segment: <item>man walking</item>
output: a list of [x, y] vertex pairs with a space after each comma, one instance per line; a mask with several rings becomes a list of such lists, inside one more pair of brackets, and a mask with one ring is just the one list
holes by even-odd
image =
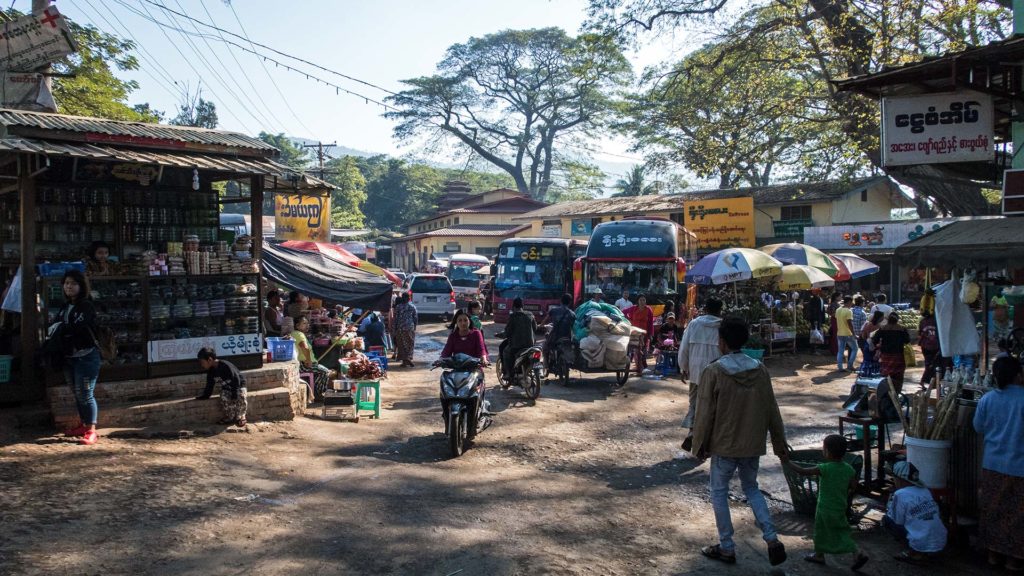
[[679, 344], [679, 350], [677, 358], [682, 380], [689, 382], [689, 404], [687, 413], [681, 426], [691, 429], [683, 445], [683, 449], [689, 449], [692, 441], [692, 432], [701, 376], [706, 367], [721, 356], [719, 348], [719, 328], [722, 320], [720, 316], [723, 305], [722, 301], [715, 298], [710, 298], [705, 302], [704, 314], [692, 320], [685, 329]]
[[765, 454], [765, 436], [770, 434], [774, 453], [783, 461], [787, 459], [784, 427], [767, 369], [761, 363], [743, 354], [740, 349], [749, 339], [749, 328], [744, 320], [737, 318], [729, 318], [722, 321], [719, 328], [719, 347], [723, 356], [708, 366], [701, 375], [693, 443], [697, 457], [703, 459], [710, 457], [710, 493], [720, 542], [700, 549], [704, 556], [730, 564], [736, 563], [734, 532], [729, 509], [729, 484], [734, 474], [738, 472], [742, 488], [766, 543], [771, 564], [778, 565], [786, 560], [785, 546], [778, 539], [768, 506], [758, 486], [757, 478], [760, 456]]
[[850, 352], [846, 371], [853, 371], [858, 349], [857, 344], [856, 334], [851, 306], [853, 299], [848, 295], [843, 297], [842, 306], [836, 310], [835, 314], [837, 329], [837, 371], [841, 372], [844, 371], [843, 365], [845, 352], [848, 348]]

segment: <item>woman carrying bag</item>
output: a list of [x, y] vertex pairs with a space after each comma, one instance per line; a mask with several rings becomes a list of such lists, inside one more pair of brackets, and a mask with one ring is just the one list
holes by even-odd
[[59, 340], [47, 344], [50, 349], [59, 348], [63, 361], [62, 366], [65, 380], [73, 390], [80, 419], [80, 426], [66, 432], [67, 436], [81, 437], [80, 444], [91, 445], [97, 441], [96, 427], [98, 412], [94, 392], [102, 360], [96, 337], [97, 330], [95, 307], [91, 299], [89, 283], [83, 273], [76, 270], [67, 270], [64, 275], [62, 285], [66, 301], [59, 313], [60, 325], [51, 337]]

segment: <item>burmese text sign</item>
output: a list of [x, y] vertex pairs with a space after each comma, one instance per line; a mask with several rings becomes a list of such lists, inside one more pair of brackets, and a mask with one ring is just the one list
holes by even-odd
[[262, 353], [262, 337], [258, 334], [215, 336], [152, 341], [148, 343], [149, 362], [159, 362], [181, 360], [195, 360], [200, 349], [206, 347], [212, 347], [219, 357]]
[[953, 93], [930, 94], [921, 96], [882, 98], [882, 143], [883, 165], [888, 166], [993, 160], [995, 151], [994, 142], [993, 104], [990, 96], [972, 91], [961, 91]]
[[66, 20], [59, 12], [55, 6], [50, 6], [41, 11], [32, 13], [4, 23], [0, 26], [0, 70], [19, 73], [30, 72], [76, 51], [75, 45]]
[[279, 194], [275, 198], [275, 239], [282, 240], [295, 240], [321, 242], [330, 242], [330, 197], [324, 196], [289, 194]]
[[753, 197], [739, 197], [735, 198], [684, 202], [684, 227], [697, 236], [697, 250], [716, 250], [735, 247], [755, 248], [755, 231]]

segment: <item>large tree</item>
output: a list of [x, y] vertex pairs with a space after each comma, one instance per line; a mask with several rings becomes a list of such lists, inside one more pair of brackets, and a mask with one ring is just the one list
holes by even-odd
[[194, 95], [185, 94], [183, 100], [179, 105], [179, 114], [168, 123], [175, 125], [197, 127], [211, 129], [217, 128], [218, 122], [218, 117], [215, 104], [211, 101], [203, 99], [201, 90], [197, 90]]
[[[645, 39], [647, 32], [669, 32], [698, 23], [706, 30], [718, 31], [711, 41], [724, 49], [722, 58], [770, 50], [769, 54], [786, 55], [769, 58], [765, 62], [788, 74], [810, 79], [796, 95], [805, 115], [820, 114], [839, 125], [852, 147], [876, 165], [880, 164], [877, 103], [858, 95], [837, 91], [831, 81], [859, 75], [1005, 37], [1010, 29], [1009, 1], [913, 0], [767, 0], [748, 10], [740, 0], [590, 0], [590, 27], [627, 42]], [[990, 207], [977, 187], [957, 187], [938, 179], [930, 184], [921, 180], [915, 181], [915, 190], [942, 210], [956, 214], [984, 214]], [[833, 145], [844, 145], [832, 138]]]
[[407, 140], [424, 137], [434, 140], [453, 140], [511, 176], [520, 192], [543, 200], [552, 181], [552, 174], [560, 147], [600, 129], [605, 125], [611, 106], [611, 94], [630, 79], [630, 66], [615, 43], [606, 37], [588, 34], [573, 38], [557, 27], [521, 31], [507, 30], [451, 46], [438, 66], [438, 74], [404, 81], [409, 88], [387, 99], [396, 109], [384, 115], [399, 122], [394, 131], [397, 138]]
[[330, 160], [325, 166], [325, 179], [337, 187], [331, 193], [331, 227], [357, 229], [362, 228], [365, 222], [362, 210], [363, 205], [366, 200], [366, 181], [358, 166], [358, 159], [352, 155]]

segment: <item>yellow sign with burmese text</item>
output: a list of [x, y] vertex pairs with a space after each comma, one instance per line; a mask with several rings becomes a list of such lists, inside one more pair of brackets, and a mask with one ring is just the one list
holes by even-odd
[[275, 194], [275, 240], [294, 240], [320, 242], [330, 242], [330, 196], [321, 196], [290, 194]]
[[740, 197], [738, 198], [684, 201], [684, 226], [697, 237], [697, 250], [715, 250], [736, 247], [754, 248], [756, 244], [753, 201], [752, 197]]

